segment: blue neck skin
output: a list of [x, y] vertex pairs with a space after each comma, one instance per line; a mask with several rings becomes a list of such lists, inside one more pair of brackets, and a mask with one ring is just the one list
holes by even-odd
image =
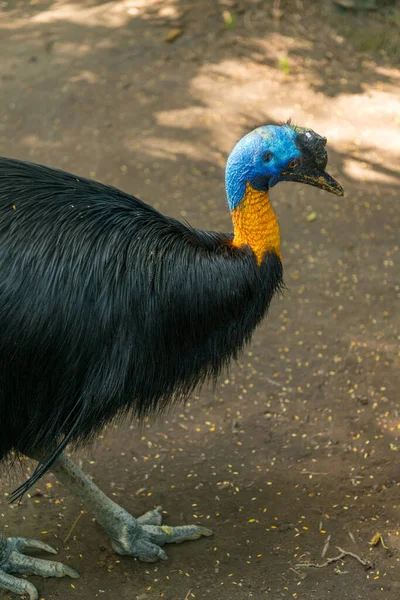
[[[245, 195], [247, 182], [255, 189], [266, 192], [280, 180], [280, 173], [289, 160], [301, 155], [294, 142], [296, 134], [289, 126], [265, 126], [256, 129], [242, 138], [233, 149], [227, 161], [225, 177], [228, 204], [231, 211], [237, 207]], [[264, 158], [267, 153], [272, 153], [271, 161], [265, 162]]]
[[235, 168], [232, 164], [231, 167], [226, 173], [226, 189], [228, 204], [230, 211], [234, 210], [245, 196], [247, 183], [249, 183], [253, 189], [268, 192], [269, 188], [269, 178], [261, 175], [251, 177], [249, 173], [243, 172], [241, 165]]
[[[246, 188], [247, 181], [252, 184], [253, 174], [252, 164], [246, 161], [240, 141], [232, 151], [227, 161], [225, 177], [227, 199], [230, 211], [235, 209], [244, 197]], [[268, 186], [266, 183], [266, 190], [268, 190]]]

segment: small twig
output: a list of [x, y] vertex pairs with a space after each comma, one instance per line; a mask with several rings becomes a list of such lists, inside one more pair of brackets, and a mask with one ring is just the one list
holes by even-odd
[[323, 548], [321, 555], [322, 558], [324, 558], [328, 550], [330, 544], [331, 534], [329, 534], [327, 538], [326, 542]]
[[192, 591], [190, 588], [186, 595], [184, 599], [184, 600], [188, 600], [191, 592]]
[[70, 537], [72, 533], [78, 522], [82, 516], [82, 515], [86, 513], [83, 511], [81, 511], [73, 523], [73, 524], [66, 537], [63, 543], [66, 544]]
[[348, 531], [348, 534], [351, 540], [355, 545], [356, 543], [355, 538], [352, 532], [350, 531]]
[[277, 387], [284, 387], [280, 383], [266, 376], [265, 375], [265, 380], [272, 385], [276, 386]]
[[354, 553], [350, 552], [351, 551], [346, 551], [339, 547], [336, 548], [341, 553], [337, 556], [332, 558], [328, 558], [325, 562], [321, 564], [315, 563], [305, 563], [297, 564], [296, 567], [299, 568], [301, 567], [306, 568], [312, 567], [313, 568], [324, 568], [333, 563], [341, 560], [347, 556], [349, 556], [357, 560], [361, 564], [368, 569], [372, 567], [371, 563], [364, 560]]
[[285, 391], [290, 392], [292, 392], [294, 388], [286, 386], [275, 380], [267, 376], [264, 376], [264, 379], [269, 383], [277, 387], [281, 388], [285, 387]]
[[349, 556], [355, 559], [359, 562], [364, 566], [371, 569], [372, 565], [369, 561], [366, 561], [362, 559], [356, 554], [349, 551], [346, 551], [339, 547], [336, 548], [345, 556]]

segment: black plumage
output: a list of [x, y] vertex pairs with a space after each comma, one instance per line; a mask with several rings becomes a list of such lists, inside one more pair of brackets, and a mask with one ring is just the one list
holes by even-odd
[[89, 438], [111, 420], [128, 413], [138, 417], [158, 413], [172, 401], [185, 399], [199, 383], [215, 378], [231, 359], [235, 359], [268, 309], [273, 294], [282, 285], [282, 266], [277, 254], [268, 252], [258, 267], [250, 247], [236, 248], [231, 245], [232, 236], [196, 230], [162, 214], [134, 197], [111, 187], [57, 170], [21, 161], [0, 158], [0, 461], [13, 451], [29, 455], [36, 448], [46, 449], [48, 461], [14, 497], [21, 495], [50, 465], [68, 441], [79, 443]]

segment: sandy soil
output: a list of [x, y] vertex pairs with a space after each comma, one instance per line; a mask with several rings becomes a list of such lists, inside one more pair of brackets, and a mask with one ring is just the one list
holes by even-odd
[[[270, 314], [244, 356], [214, 391], [206, 388], [185, 407], [175, 407], [162, 423], [146, 424], [143, 430], [111, 427], [94, 449], [77, 457], [86, 472], [109, 494], [134, 515], [163, 503], [169, 525], [195, 521], [214, 528], [215, 537], [168, 548], [169, 562], [150, 566], [114, 555], [104, 534], [78, 502], [49, 475], [20, 507], [7, 505], [7, 494], [26, 473], [4, 474], [1, 480], [0, 530], [7, 535], [23, 535], [45, 540], [59, 548], [60, 559], [81, 572], [79, 581], [31, 579], [45, 600], [104, 598], [108, 600], [274, 599], [397, 600], [400, 593], [400, 422], [398, 404], [400, 381], [399, 157], [400, 119], [398, 52], [391, 36], [397, 16], [389, 12], [360, 16], [336, 11], [329, 2], [275, 2], [275, 19], [269, 1], [200, 1], [36, 2], [0, 2], [0, 147], [3, 154], [47, 164], [113, 184], [198, 227], [230, 230], [230, 218], [225, 204], [223, 172], [226, 156], [236, 140], [255, 125], [292, 119], [328, 137], [331, 171], [347, 189], [343, 200], [308, 187], [287, 184], [275, 187], [272, 197], [280, 219], [287, 291], [274, 301]], [[337, 546], [372, 565], [368, 569], [350, 555], [323, 568], [299, 567], [298, 563], [321, 563], [339, 554]], [[370, 543], [376, 533], [382, 536], [375, 546]]]

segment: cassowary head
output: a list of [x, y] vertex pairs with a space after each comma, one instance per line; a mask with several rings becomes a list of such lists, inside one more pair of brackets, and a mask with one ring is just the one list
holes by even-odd
[[326, 138], [320, 136], [312, 130], [294, 126], [289, 122], [281, 126], [270, 125], [259, 127], [243, 137], [235, 146], [228, 159], [226, 173], [226, 184], [229, 205], [232, 211], [238, 205], [244, 194], [247, 182], [256, 190], [267, 190], [281, 181], [291, 181], [309, 184], [323, 189], [339, 196], [343, 196], [343, 189], [339, 183], [325, 171], [327, 163]]

